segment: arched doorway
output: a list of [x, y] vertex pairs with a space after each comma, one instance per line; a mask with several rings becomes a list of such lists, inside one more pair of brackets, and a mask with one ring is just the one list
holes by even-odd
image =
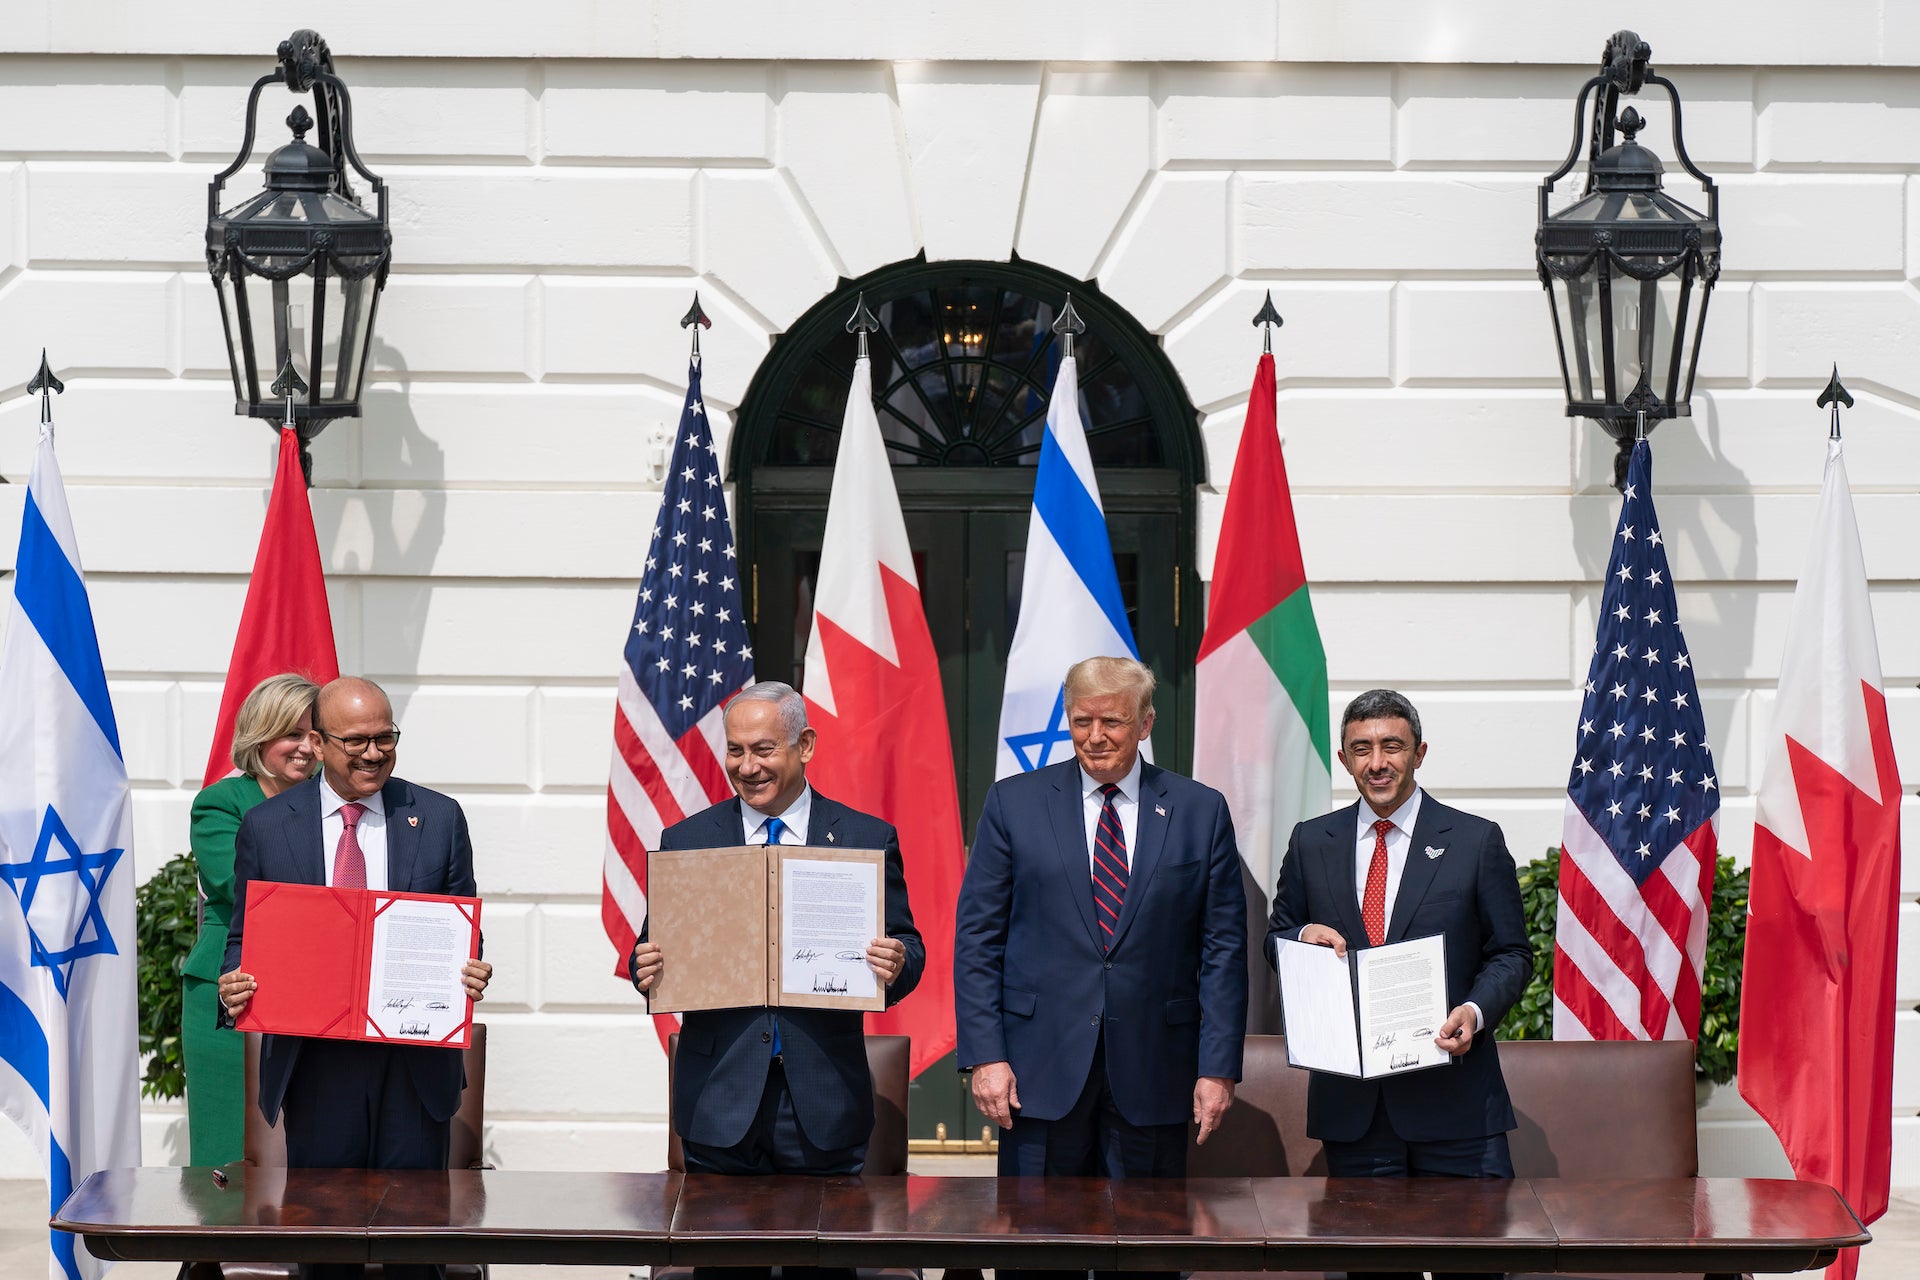
[[[1125, 603], [1141, 655], [1161, 679], [1154, 749], [1160, 763], [1185, 771], [1192, 755], [1192, 671], [1202, 628], [1202, 594], [1195, 569], [1197, 488], [1206, 479], [1198, 416], [1157, 340], [1093, 285], [1028, 262], [911, 262], [893, 265], [843, 285], [776, 340], [740, 407], [729, 457], [757, 673], [800, 684], [834, 460], [855, 356], [855, 339], [844, 328], [860, 294], [882, 326], [871, 342], [875, 409], [889, 448], [944, 686], [963, 819], [968, 839], [994, 773], [1000, 701], [1008, 651], [1018, 611], [1034, 477], [1059, 348], [1050, 327], [1068, 291], [1088, 329], [1077, 341], [1082, 409]], [[935, 1066], [916, 1081], [911, 1131], [923, 1139], [942, 1121], [951, 1133], [977, 1135], [981, 1121], [965, 1102], [957, 1077]]]

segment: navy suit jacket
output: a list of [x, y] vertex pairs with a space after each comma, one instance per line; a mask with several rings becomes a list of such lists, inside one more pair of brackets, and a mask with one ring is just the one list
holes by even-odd
[[[743, 1140], [758, 1111], [770, 1068], [773, 1021], [777, 1015], [783, 1063], [797, 1121], [811, 1145], [834, 1151], [865, 1144], [874, 1126], [871, 1076], [865, 1049], [863, 1015], [856, 1011], [802, 1008], [741, 1007], [683, 1014], [671, 1099], [672, 1123], [681, 1138], [712, 1147], [731, 1147]], [[922, 978], [926, 949], [911, 913], [897, 833], [893, 826], [814, 791], [806, 844], [885, 851], [885, 932], [906, 947], [905, 965], [885, 994], [889, 1007], [910, 993]], [[687, 818], [662, 832], [661, 850], [728, 848], [743, 843], [742, 802], [736, 797]]]
[[955, 944], [955, 996], [959, 1065], [964, 1069], [1004, 1059], [1014, 1071], [1022, 1116], [1051, 1121], [1065, 1116], [1083, 1092], [1104, 1030], [1106, 1076], [1120, 1114], [1133, 1125], [1187, 1123], [1199, 1076], [1241, 1077], [1247, 1002], [1246, 911], [1239, 856], [1227, 804], [1218, 791], [1148, 763], [1142, 765], [1137, 827], [1126, 895], [1110, 951], [1096, 921], [1080, 766], [1072, 760], [997, 781], [988, 792], [958, 901]]
[[[247, 886], [253, 879], [324, 886], [331, 851], [323, 850], [318, 776], [257, 804], [243, 816], [235, 842], [235, 899], [222, 973], [239, 968], [244, 933]], [[452, 798], [394, 777], [381, 790], [385, 813], [389, 889], [396, 891], [476, 897], [471, 841], [462, 809]], [[464, 1082], [462, 1050], [414, 1046], [381, 1046], [386, 1052], [401, 1054], [425, 1110], [436, 1120], [449, 1120], [457, 1110]], [[268, 1123], [276, 1123], [306, 1037], [266, 1035], [261, 1045], [258, 1102]]]
[[[1307, 1134], [1323, 1141], [1355, 1141], [1365, 1133], [1381, 1098], [1395, 1133], [1406, 1142], [1479, 1138], [1515, 1128], [1515, 1118], [1500, 1069], [1494, 1031], [1524, 990], [1532, 972], [1532, 955], [1514, 864], [1498, 825], [1438, 802], [1431, 794], [1423, 794], [1385, 939], [1387, 943], [1444, 933], [1448, 1010], [1470, 1001], [1479, 1005], [1485, 1020], [1468, 1051], [1449, 1064], [1398, 1076], [1367, 1081], [1314, 1071], [1308, 1089]], [[1279, 872], [1265, 944], [1269, 963], [1274, 963], [1277, 937], [1297, 940], [1303, 926], [1319, 923], [1338, 930], [1353, 950], [1369, 946], [1355, 881], [1359, 801], [1295, 826]]]

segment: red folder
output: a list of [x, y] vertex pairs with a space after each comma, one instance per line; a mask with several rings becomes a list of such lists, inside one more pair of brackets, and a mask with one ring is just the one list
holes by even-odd
[[471, 1036], [472, 1001], [465, 998], [460, 1024], [444, 1037], [428, 1040], [389, 1035], [377, 1025], [368, 1010], [376, 918], [399, 901], [453, 903], [470, 928], [466, 957], [477, 958], [480, 944], [479, 898], [350, 889], [253, 880], [248, 887], [240, 969], [254, 977], [259, 985], [246, 1011], [237, 1020], [238, 1029], [275, 1034], [465, 1048]]

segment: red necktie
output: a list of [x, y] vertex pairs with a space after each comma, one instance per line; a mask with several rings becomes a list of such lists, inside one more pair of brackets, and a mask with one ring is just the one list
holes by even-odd
[[1362, 902], [1362, 919], [1371, 946], [1380, 946], [1384, 941], [1386, 932], [1385, 897], [1388, 862], [1386, 835], [1395, 826], [1390, 820], [1380, 819], [1373, 824], [1376, 840], [1367, 876]]
[[1118, 789], [1117, 784], [1110, 783], [1101, 785], [1104, 803], [1096, 826], [1092, 874], [1097, 912], [1105, 944], [1110, 947], [1125, 898], [1129, 873], [1124, 830], [1114, 806], [1114, 796]]
[[350, 802], [342, 805], [340, 811], [343, 821], [343, 828], [336, 848], [333, 870], [332, 887], [362, 889], [366, 888], [366, 870], [364, 856], [357, 837], [357, 825], [367, 806]]

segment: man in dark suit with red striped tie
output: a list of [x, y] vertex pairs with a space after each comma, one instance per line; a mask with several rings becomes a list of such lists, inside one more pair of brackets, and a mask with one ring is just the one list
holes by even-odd
[[1362, 801], [1296, 825], [1280, 867], [1265, 946], [1271, 964], [1279, 938], [1331, 947], [1339, 952], [1443, 934], [1449, 1013], [1435, 1040], [1454, 1057], [1450, 1064], [1370, 1081], [1315, 1071], [1308, 1086], [1307, 1133], [1323, 1143], [1333, 1176], [1513, 1177], [1507, 1134], [1516, 1123], [1499, 1064], [1493, 1031], [1522, 993], [1532, 971], [1532, 956], [1514, 864], [1498, 825], [1441, 803], [1418, 787], [1414, 776], [1426, 753], [1418, 712], [1399, 692], [1379, 688], [1357, 696], [1343, 712], [1339, 758], [1357, 784]]
[[1153, 674], [1134, 659], [1101, 657], [1077, 663], [1066, 675], [1063, 695], [1076, 758], [1000, 780], [988, 792], [960, 894], [956, 924], [955, 992], [960, 1066], [971, 1070], [974, 1101], [1001, 1129], [998, 1172], [1005, 1175], [1183, 1176], [1190, 1120], [1204, 1140], [1219, 1126], [1241, 1073], [1247, 995], [1245, 906], [1239, 857], [1227, 805], [1219, 792], [1142, 760], [1139, 753], [1153, 726]]

